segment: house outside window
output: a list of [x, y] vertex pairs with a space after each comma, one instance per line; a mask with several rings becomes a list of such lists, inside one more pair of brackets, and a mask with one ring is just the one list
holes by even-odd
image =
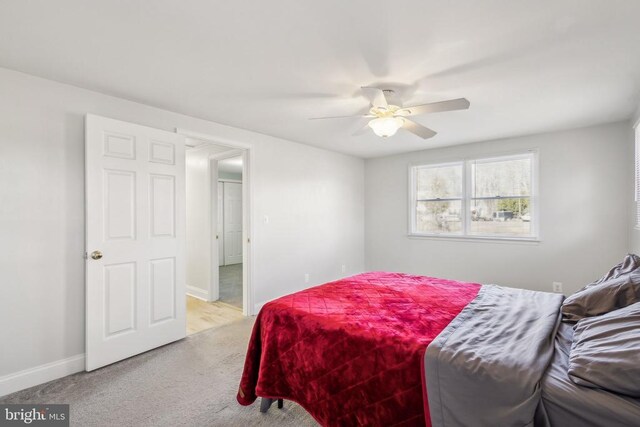
[[534, 240], [538, 239], [537, 188], [537, 154], [533, 151], [520, 154], [487, 158], [469, 159], [457, 162], [417, 165], [410, 167], [410, 227], [409, 234], [413, 236], [424, 236]]

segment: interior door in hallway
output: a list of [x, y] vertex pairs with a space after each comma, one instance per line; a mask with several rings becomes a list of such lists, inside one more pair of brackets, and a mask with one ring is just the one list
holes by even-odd
[[185, 168], [184, 137], [173, 133], [92, 115], [87, 115], [85, 144], [86, 162], [86, 281], [86, 369], [90, 371], [182, 338], [186, 335], [185, 266]]
[[241, 263], [242, 261], [242, 183], [230, 182], [224, 182], [224, 221], [224, 264], [227, 265]]

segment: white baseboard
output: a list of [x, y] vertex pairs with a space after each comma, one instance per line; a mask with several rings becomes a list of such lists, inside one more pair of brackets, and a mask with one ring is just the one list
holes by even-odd
[[85, 354], [80, 354], [65, 359], [45, 364], [17, 372], [0, 377], [0, 397], [18, 391], [50, 381], [70, 375], [85, 370]]
[[208, 291], [206, 291], [200, 288], [188, 285], [186, 285], [186, 291], [187, 295], [206, 301], [210, 301]]

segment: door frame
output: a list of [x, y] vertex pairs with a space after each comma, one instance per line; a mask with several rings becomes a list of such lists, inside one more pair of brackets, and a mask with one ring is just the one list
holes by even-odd
[[[201, 141], [208, 145], [224, 146], [235, 149], [220, 153], [212, 154], [209, 158], [212, 184], [215, 179], [216, 185], [212, 185], [211, 193], [211, 203], [217, 203], [217, 162], [223, 159], [241, 155], [243, 159], [242, 194], [243, 229], [243, 310], [243, 315], [248, 316], [254, 314], [254, 296], [252, 284], [253, 270], [253, 245], [251, 245], [252, 223], [251, 211], [254, 201], [251, 183], [253, 165], [253, 145], [223, 137], [218, 137], [181, 128], [176, 128], [175, 132], [183, 136]], [[212, 237], [211, 264], [217, 270], [211, 274], [212, 280], [210, 286], [210, 292], [219, 287], [217, 242]], [[217, 218], [217, 211], [211, 217], [212, 222]], [[217, 224], [214, 224], [213, 232], [217, 231]], [[215, 244], [215, 251], [212, 249]]]
[[[211, 195], [212, 201], [215, 196], [216, 204], [215, 208], [216, 218], [216, 236], [218, 256], [218, 268], [224, 264], [224, 239], [219, 237], [224, 233], [224, 222], [223, 224], [224, 216], [224, 199], [223, 201], [224, 193], [224, 188], [223, 183], [218, 179], [216, 186], [217, 193]], [[211, 161], [211, 167], [214, 168], [215, 161]], [[212, 259], [214, 255], [215, 250], [212, 250]], [[219, 286], [219, 276], [218, 278], [218, 288]], [[212, 206], [212, 212], [215, 210]]]
[[[210, 203], [211, 209], [211, 228], [212, 234], [210, 237], [211, 247], [210, 252], [211, 256], [210, 263], [212, 270], [210, 275], [211, 279], [209, 287], [209, 295], [217, 295], [219, 298], [219, 285], [220, 281], [219, 272], [219, 256], [220, 258], [218, 240], [213, 237], [217, 235], [218, 193], [218, 183], [221, 181], [230, 181], [218, 179], [218, 162], [224, 159], [243, 156], [243, 174], [244, 172], [244, 158], [243, 154], [246, 150], [238, 149], [232, 149], [225, 151], [208, 155], [209, 165], [209, 177], [211, 188], [210, 195], [211, 199]], [[243, 279], [243, 315], [247, 315], [244, 310], [244, 276]], [[224, 258], [224, 235], [218, 237], [222, 240], [223, 251]], [[235, 181], [241, 184], [244, 180], [244, 174], [243, 181]], [[223, 144], [216, 144], [218, 146], [223, 146]], [[243, 244], [243, 256], [245, 248]], [[211, 142], [205, 142], [206, 145]]]

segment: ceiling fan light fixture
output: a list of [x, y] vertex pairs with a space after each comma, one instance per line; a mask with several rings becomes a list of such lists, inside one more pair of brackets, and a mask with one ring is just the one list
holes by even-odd
[[371, 120], [368, 124], [371, 128], [375, 134], [381, 137], [389, 137], [394, 135], [400, 127], [402, 127], [404, 122], [402, 118], [396, 117], [382, 117]]

